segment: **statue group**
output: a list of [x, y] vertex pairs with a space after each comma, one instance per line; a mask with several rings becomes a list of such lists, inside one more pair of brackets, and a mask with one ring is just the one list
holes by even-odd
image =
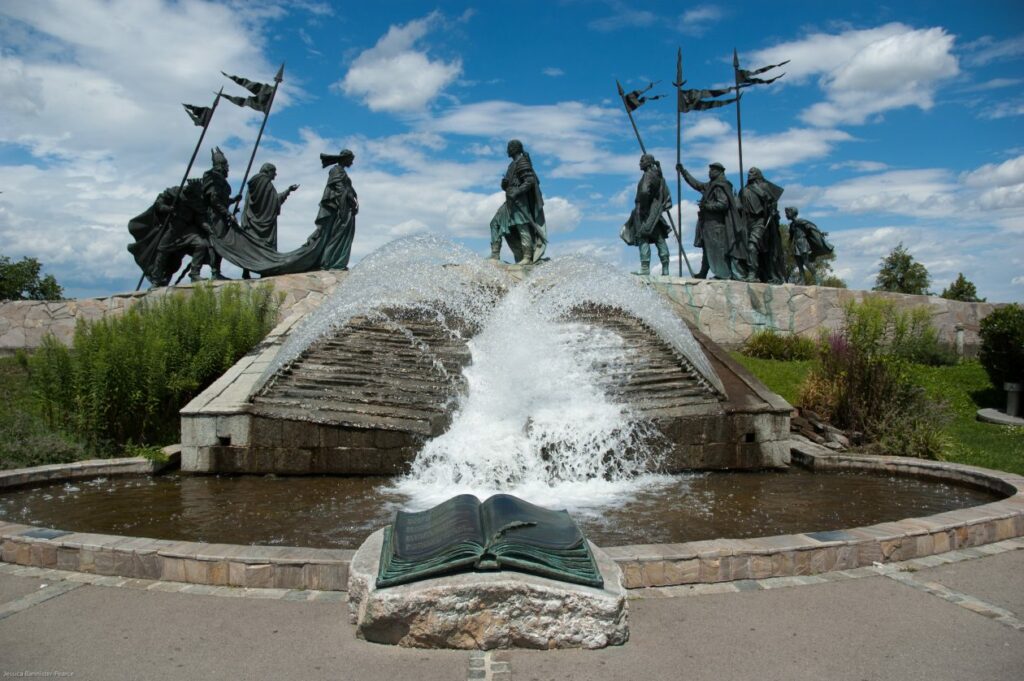
[[[708, 181], [697, 180], [680, 162], [675, 169], [691, 188], [700, 193], [694, 245], [702, 250], [702, 264], [696, 278], [707, 278], [710, 273], [714, 278], [780, 284], [789, 281], [789, 271], [777, 205], [784, 189], [766, 180], [758, 168], [750, 168], [746, 183], [737, 196], [721, 162], [709, 164]], [[642, 175], [636, 190], [634, 209], [619, 234], [628, 245], [640, 246], [640, 275], [650, 275], [651, 244], [655, 244], [662, 266], [661, 273], [668, 276], [670, 256], [666, 241], [671, 229], [664, 216], [672, 206], [672, 198], [658, 161], [646, 152], [639, 161]], [[813, 259], [831, 254], [834, 250], [821, 231], [811, 222], [797, 218], [798, 210], [793, 206], [785, 209], [789, 221], [789, 241], [802, 283], [805, 267], [814, 277]]]
[[[277, 250], [278, 217], [287, 198], [300, 187], [292, 185], [280, 193], [275, 186], [277, 167], [266, 162], [250, 180], [240, 223], [230, 209], [241, 201], [241, 195], [231, 195], [228, 160], [218, 147], [213, 150], [211, 167], [202, 177], [162, 191], [151, 207], [128, 223], [135, 242], [128, 247], [153, 287], [168, 286], [186, 257], [191, 258], [187, 273], [193, 282], [203, 280], [202, 268], [208, 264], [212, 279], [224, 279], [220, 266], [225, 259], [243, 269], [243, 279], [253, 272], [268, 276], [317, 270], [348, 270], [359, 204], [348, 170], [354, 164], [355, 154], [347, 149], [335, 155], [321, 154], [322, 167], [330, 169], [311, 235], [301, 247], [283, 254]], [[709, 165], [707, 182], [696, 179], [681, 163], [675, 170], [700, 196], [694, 244], [703, 251], [699, 277], [782, 284], [790, 279], [777, 205], [784, 189], [766, 180], [758, 168], [750, 168], [746, 184], [736, 196], [720, 162]], [[498, 261], [504, 240], [518, 265], [531, 265], [544, 260], [548, 242], [543, 196], [530, 156], [518, 139], [507, 142], [508, 166], [500, 184], [506, 198], [490, 222], [491, 258]], [[634, 208], [619, 234], [627, 244], [639, 247], [641, 266], [637, 274], [650, 275], [651, 246], [657, 251], [662, 275], [669, 275], [670, 253], [666, 240], [672, 230], [664, 217], [672, 206], [672, 197], [660, 165], [653, 155], [644, 153], [639, 160], [641, 177], [637, 185]], [[832, 253], [832, 246], [813, 223], [799, 218], [797, 208], [785, 208], [791, 252], [803, 281], [805, 269], [814, 277], [813, 259]]]
[[347, 270], [355, 231], [355, 218], [359, 208], [357, 196], [347, 172], [355, 160], [354, 152], [345, 149], [336, 155], [321, 154], [322, 166], [331, 168], [315, 221], [315, 228], [304, 245], [283, 254], [277, 250], [278, 218], [285, 200], [300, 186], [292, 185], [279, 193], [274, 184], [278, 171], [272, 163], [265, 163], [248, 182], [245, 205], [240, 223], [232, 214], [231, 205], [240, 203], [241, 195], [232, 196], [229, 181], [229, 162], [218, 147], [212, 151], [211, 168], [199, 179], [189, 179], [180, 190], [175, 186], [162, 192], [151, 207], [129, 222], [129, 231], [136, 241], [127, 247], [153, 287], [168, 286], [186, 256], [192, 258], [187, 272], [193, 282], [203, 280], [202, 267], [209, 264], [212, 279], [224, 279], [221, 268], [224, 258], [243, 269], [243, 279], [253, 272], [268, 276], [317, 270]]

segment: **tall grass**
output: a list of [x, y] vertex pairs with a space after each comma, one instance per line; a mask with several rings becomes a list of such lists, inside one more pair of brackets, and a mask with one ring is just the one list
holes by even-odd
[[33, 387], [42, 405], [42, 412], [52, 426], [74, 433], [94, 452], [117, 450], [129, 445], [159, 445], [177, 442], [180, 434], [179, 410], [261, 341], [275, 324], [280, 301], [269, 285], [245, 289], [234, 284], [218, 288], [207, 285], [193, 288], [190, 295], [174, 293], [141, 302], [119, 317], [88, 322], [79, 321], [70, 350], [50, 335], [29, 361]]

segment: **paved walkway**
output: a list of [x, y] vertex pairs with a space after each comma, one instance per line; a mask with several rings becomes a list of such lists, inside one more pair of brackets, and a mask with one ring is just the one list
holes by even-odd
[[626, 645], [599, 651], [505, 651], [493, 653], [411, 650], [365, 643], [355, 638], [342, 593], [206, 587], [96, 576], [0, 564], [0, 678], [161, 679], [438, 680], [491, 679], [495, 681], [644, 680], [730, 681], [734, 679], [860, 681], [1020, 680], [1024, 672], [1024, 539], [902, 563], [823, 575], [641, 591], [631, 603], [631, 639]]

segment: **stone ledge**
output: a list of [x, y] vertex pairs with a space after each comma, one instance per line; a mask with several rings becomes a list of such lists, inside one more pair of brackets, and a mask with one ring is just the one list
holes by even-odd
[[[626, 589], [801, 576], [926, 557], [1024, 536], [1024, 477], [965, 465], [902, 458], [842, 455], [810, 443], [794, 442], [792, 459], [815, 470], [871, 469], [975, 484], [1008, 495], [1004, 500], [930, 516], [849, 529], [738, 540], [722, 539], [683, 543], [608, 547], [604, 551], [621, 568]], [[124, 577], [224, 586], [326, 590], [346, 590], [353, 550], [213, 544], [68, 532], [0, 520], [0, 560], [9, 563]], [[104, 460], [0, 472], [0, 487], [98, 475], [151, 473], [152, 462], [144, 459]]]

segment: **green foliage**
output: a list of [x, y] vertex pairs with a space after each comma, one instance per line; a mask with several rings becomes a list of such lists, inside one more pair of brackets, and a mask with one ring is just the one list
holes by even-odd
[[1024, 307], [1018, 304], [1011, 304], [997, 308], [983, 319], [980, 324], [981, 349], [979, 355], [979, 360], [996, 388], [1001, 390], [1005, 382], [1024, 382]]
[[930, 277], [924, 265], [916, 261], [901, 242], [891, 253], [880, 261], [880, 269], [877, 275], [874, 290], [921, 295], [927, 295], [930, 282]]
[[159, 463], [164, 463], [168, 461], [168, 457], [161, 446], [155, 445], [137, 445], [133, 443], [128, 443], [123, 448], [123, 455], [126, 457], [141, 457]]
[[948, 445], [945, 439], [934, 435], [941, 427], [946, 411], [939, 402], [928, 397], [911, 375], [911, 363], [931, 360], [939, 355], [937, 337], [926, 308], [901, 312], [889, 301], [869, 299], [860, 304], [852, 303], [846, 307], [844, 328], [831, 334], [821, 346], [819, 360], [800, 389], [799, 403], [825, 417], [838, 427], [858, 435], [875, 451], [888, 454], [937, 458]]
[[848, 341], [869, 357], [892, 356], [909, 362], [932, 365], [953, 364], [957, 360], [951, 350], [942, 346], [936, 329], [931, 325], [931, 313], [927, 307], [916, 307], [901, 311], [892, 301], [879, 298], [867, 298], [861, 303], [849, 303], [844, 310], [845, 318], [843, 332]]
[[[1004, 395], [992, 387], [984, 370], [978, 362], [968, 362], [951, 366], [937, 366], [911, 365], [909, 369], [912, 380], [923, 387], [928, 398], [943, 401], [950, 414], [935, 431], [946, 438], [947, 446], [942, 456], [944, 460], [1024, 474], [1024, 428], [1013, 428], [980, 422], [975, 418], [978, 408], [1005, 406]], [[811, 362], [767, 360], [748, 357], [738, 353], [731, 353], [734, 358], [754, 374], [771, 389], [793, 404], [799, 404], [797, 397], [799, 389], [806, 384], [815, 364]]]
[[83, 446], [68, 436], [51, 428], [40, 414], [29, 383], [27, 370], [21, 359], [26, 357], [22, 352], [18, 358], [0, 358], [0, 392], [5, 397], [0, 403], [0, 470], [74, 461], [86, 457], [86, 452]]
[[846, 282], [834, 274], [830, 274], [821, 278], [818, 285], [824, 287], [843, 288], [843, 289], [847, 288]]
[[17, 262], [11, 262], [9, 257], [0, 255], [0, 300], [62, 300], [63, 290], [51, 274], [40, 278], [41, 265], [37, 259], [26, 257]]
[[977, 290], [975, 285], [964, 277], [963, 273], [958, 273], [958, 278], [940, 293], [942, 298], [967, 302], [984, 302], [986, 299], [977, 297]]
[[30, 360], [32, 381], [50, 424], [80, 436], [92, 451], [107, 449], [112, 445], [156, 445], [176, 442], [179, 437], [179, 410], [259, 342], [275, 324], [279, 302], [268, 285], [246, 290], [232, 284], [218, 289], [208, 286], [193, 287], [191, 295], [171, 294], [141, 302], [120, 317], [79, 323], [70, 351], [52, 336], [45, 338], [41, 348]]
[[741, 352], [748, 356], [766, 359], [793, 360], [811, 360], [817, 355], [817, 344], [812, 340], [793, 334], [781, 334], [770, 328], [754, 334], [745, 342]]

